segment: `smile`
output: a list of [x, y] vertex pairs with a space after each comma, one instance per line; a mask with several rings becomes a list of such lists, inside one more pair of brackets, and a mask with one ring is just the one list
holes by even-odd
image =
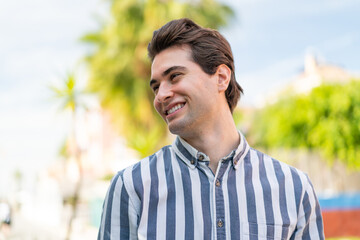
[[185, 104], [184, 103], [180, 103], [176, 105], [170, 109], [166, 111], [166, 115], [167, 115], [171, 114], [180, 109], [184, 107]]

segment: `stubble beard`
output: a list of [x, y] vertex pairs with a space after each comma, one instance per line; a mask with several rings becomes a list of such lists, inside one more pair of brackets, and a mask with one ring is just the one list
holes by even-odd
[[186, 115], [179, 119], [175, 119], [169, 124], [168, 122], [168, 127], [170, 132], [175, 135], [179, 136], [184, 139], [192, 138], [197, 135], [201, 127], [204, 123], [204, 118], [203, 113], [196, 112], [198, 113], [194, 114], [196, 113], [187, 113]]
[[169, 123], [167, 123], [168, 125], [169, 130], [172, 134], [177, 135], [183, 138], [184, 138], [192, 131], [194, 123], [194, 119], [193, 119], [189, 116], [184, 116], [180, 119], [175, 119], [173, 120]]

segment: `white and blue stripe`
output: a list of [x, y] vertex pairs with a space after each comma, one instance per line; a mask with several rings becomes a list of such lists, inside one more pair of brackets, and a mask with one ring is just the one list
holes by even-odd
[[104, 202], [101, 224], [99, 231], [98, 239], [187, 239], [293, 239], [324, 239], [322, 219], [319, 204], [309, 178], [302, 172], [249, 147], [241, 133], [241, 142], [237, 149], [221, 160], [214, 175], [208, 165], [210, 160], [206, 155], [198, 151], [178, 137], [171, 146], [166, 146], [156, 153], [125, 169], [114, 176]]

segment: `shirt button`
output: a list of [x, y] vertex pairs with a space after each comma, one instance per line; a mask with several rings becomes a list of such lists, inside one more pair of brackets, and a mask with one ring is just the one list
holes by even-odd
[[218, 188], [221, 184], [218, 178], [216, 181], [216, 185]]
[[217, 225], [219, 228], [223, 227], [223, 221], [221, 219], [217, 221]]
[[192, 165], [196, 162], [193, 160], [190, 161]]
[[204, 156], [202, 155], [200, 155], [199, 158], [200, 161], [204, 160]]

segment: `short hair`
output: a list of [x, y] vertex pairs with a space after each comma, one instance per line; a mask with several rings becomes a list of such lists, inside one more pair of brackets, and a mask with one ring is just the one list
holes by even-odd
[[157, 30], [154, 31], [152, 39], [148, 45], [148, 55], [152, 62], [156, 55], [169, 47], [185, 45], [189, 46], [192, 52], [193, 61], [199, 65], [205, 73], [211, 75], [215, 74], [219, 65], [224, 64], [228, 66], [231, 71], [231, 77], [230, 82], [225, 94], [230, 111], [233, 112], [240, 98], [241, 93], [243, 93], [243, 90], [236, 80], [234, 71], [235, 69], [233, 57], [230, 45], [226, 39], [217, 31], [212, 29], [202, 27], [198, 25], [191, 20], [183, 17], [182, 19], [172, 20]]

